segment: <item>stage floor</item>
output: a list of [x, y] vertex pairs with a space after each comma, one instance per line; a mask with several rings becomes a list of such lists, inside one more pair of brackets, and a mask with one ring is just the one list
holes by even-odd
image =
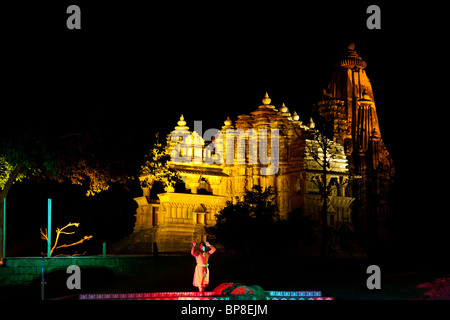
[[[203, 296], [198, 292], [160, 292], [140, 293], [96, 294], [80, 294], [78, 297], [79, 300], [236, 300], [230, 295], [218, 295], [213, 291], [208, 292], [204, 292]], [[298, 301], [307, 300], [333, 300], [333, 297], [323, 297], [321, 291], [265, 291], [267, 297], [266, 300], [300, 300]]]

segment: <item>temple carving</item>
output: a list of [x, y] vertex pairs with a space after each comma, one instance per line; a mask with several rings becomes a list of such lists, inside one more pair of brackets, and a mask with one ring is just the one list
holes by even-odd
[[[248, 114], [239, 115], [234, 122], [227, 117], [220, 129], [206, 141], [200, 133], [189, 128], [182, 114], [173, 130], [167, 137], [167, 152], [184, 160], [179, 162], [173, 156], [168, 166], [177, 173], [178, 181], [176, 185], [167, 185], [164, 191], [143, 186], [143, 196], [134, 199], [138, 205], [134, 232], [114, 246], [115, 252], [140, 253], [152, 253], [156, 248], [160, 252], [173, 252], [186, 251], [192, 241], [206, 240], [205, 227], [214, 225], [216, 216], [228, 201], [232, 202], [242, 197], [246, 190], [258, 185], [264, 188], [272, 186], [277, 194], [277, 205], [281, 216], [285, 218], [288, 212], [300, 208], [314, 219], [321, 221], [323, 199], [320, 193], [320, 186], [326, 185], [330, 189], [327, 205], [327, 225], [331, 227], [341, 224], [352, 224], [357, 212], [357, 221], [365, 228], [382, 223], [378, 218], [386, 216], [385, 197], [394, 172], [391, 158], [381, 138], [371, 84], [365, 72], [366, 63], [358, 55], [351, 44], [345, 57], [337, 61], [330, 83], [320, 100], [314, 108], [331, 130], [327, 133], [320, 131], [311, 117], [304, 122], [296, 112], [291, 113], [283, 102], [277, 107], [272, 104], [268, 93], [263, 97], [262, 104]], [[318, 138], [326, 134], [331, 138], [326, 153], [329, 164], [325, 176], [323, 172], [323, 162], [324, 150]], [[184, 132], [183, 139], [173, 139], [174, 132]], [[139, 179], [154, 181], [153, 177], [143, 176]]]
[[381, 136], [372, 86], [365, 70], [367, 63], [355, 52], [355, 46], [352, 42], [348, 47], [347, 53], [335, 63], [335, 70], [332, 75], [330, 82], [322, 97], [315, 107], [315, 111], [319, 113], [331, 127], [333, 140], [344, 146], [346, 156], [349, 162], [349, 171], [358, 179], [353, 179], [350, 185], [350, 191], [355, 200], [352, 209], [353, 224], [357, 226], [360, 239], [366, 246], [375, 245], [375, 242], [386, 242], [388, 238], [387, 218], [390, 208], [389, 196], [395, 173], [393, 162]]

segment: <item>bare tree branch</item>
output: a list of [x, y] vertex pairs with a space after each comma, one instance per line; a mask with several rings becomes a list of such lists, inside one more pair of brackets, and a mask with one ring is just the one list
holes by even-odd
[[[74, 223], [68, 222], [70, 223], [61, 228], [57, 228], [56, 231], [56, 235], [55, 242], [52, 248], [51, 249], [50, 256], [54, 256], [53, 255], [54, 250], [61, 248], [73, 246], [80, 244], [87, 240], [89, 240], [93, 237], [92, 235], [86, 236], [83, 237], [83, 238], [76, 242], [69, 244], [67, 244], [57, 245], [59, 240], [60, 234], [73, 234], [76, 232], [72, 232], [62, 231], [65, 229], [72, 226], [78, 227], [80, 223]], [[48, 242], [48, 231], [49, 230], [45, 229], [45, 233], [40, 227], [40, 233], [43, 237], [40, 237]], [[71, 256], [81, 255], [82, 254], [77, 254], [77, 251], [72, 255]], [[62, 254], [60, 254], [56, 256], [65, 256]]]

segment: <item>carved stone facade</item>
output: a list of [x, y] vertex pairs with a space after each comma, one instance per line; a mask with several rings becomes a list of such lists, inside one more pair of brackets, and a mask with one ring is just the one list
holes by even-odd
[[[172, 132], [168, 137], [167, 145], [171, 153], [184, 157], [185, 162], [170, 161], [170, 167], [176, 171], [185, 188], [176, 192], [170, 185], [164, 193], [157, 194], [159, 201], [150, 200], [150, 189], [144, 187], [143, 196], [135, 199], [138, 205], [133, 239], [127, 247], [128, 251], [139, 252], [151, 252], [155, 247], [147, 242], [156, 243], [159, 252], [168, 252], [185, 251], [193, 240], [206, 240], [205, 226], [215, 225], [215, 217], [228, 201], [232, 202], [243, 196], [246, 190], [258, 184], [264, 188], [272, 186], [277, 194], [277, 203], [281, 217], [294, 209], [303, 208], [307, 214], [319, 220], [322, 203], [318, 187], [322, 178], [319, 163], [313, 159], [313, 155], [321, 156], [321, 149], [314, 138], [317, 133], [312, 118], [305, 126], [295, 112], [292, 116], [284, 104], [277, 110], [266, 93], [262, 105], [248, 115], [240, 115], [233, 126], [230, 119], [225, 120], [224, 124], [211, 141], [204, 141], [196, 131], [189, 131], [182, 116], [174, 130], [187, 130], [182, 144], [179, 140], [172, 141]], [[332, 147], [335, 156], [330, 160], [332, 164], [327, 174], [327, 184], [332, 184], [328, 213], [328, 225], [350, 222], [350, 208], [353, 198], [347, 196], [345, 190], [348, 180], [347, 160], [342, 146], [332, 142]], [[217, 163], [208, 163], [207, 158], [211, 157], [211, 153], [216, 156], [220, 154], [222, 160]], [[263, 170], [271, 167], [275, 168], [273, 174], [268, 174]], [[252, 148], [256, 148], [255, 152], [256, 156], [251, 162]], [[145, 238], [146, 244], [138, 244], [140, 238]], [[267, 155], [268, 159], [262, 159], [262, 154]], [[276, 135], [276, 142], [270, 135]], [[202, 158], [196, 160], [195, 156]]]
[[[382, 139], [377, 114], [372, 86], [365, 70], [367, 63], [355, 52], [355, 46], [352, 42], [348, 47], [347, 53], [335, 63], [335, 69], [327, 89], [323, 91], [323, 96], [315, 108], [333, 127], [334, 141], [344, 146], [346, 155], [349, 161], [349, 169], [357, 179], [353, 179], [349, 189], [352, 195], [356, 200], [353, 208], [355, 224], [366, 242], [380, 241], [386, 241], [388, 237], [387, 228], [387, 217], [389, 210], [389, 195], [395, 172], [393, 162], [387, 149]], [[370, 247], [370, 242], [365, 244]]]

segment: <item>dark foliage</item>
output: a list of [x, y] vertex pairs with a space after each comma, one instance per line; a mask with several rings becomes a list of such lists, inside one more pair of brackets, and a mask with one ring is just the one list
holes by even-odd
[[226, 206], [217, 216], [217, 222], [215, 226], [208, 228], [208, 233], [218, 243], [224, 246], [225, 249], [247, 254], [262, 256], [268, 253], [286, 253], [290, 251], [299, 249], [301, 242], [308, 245], [314, 243], [317, 239], [314, 233], [314, 222], [308, 218], [303, 216], [302, 210], [296, 210], [288, 214], [288, 219], [282, 219], [279, 214], [276, 203], [276, 195], [272, 187], [267, 188], [263, 191], [260, 186], [254, 186], [251, 190], [247, 190], [242, 200], [239, 200], [234, 203], [228, 202]]

